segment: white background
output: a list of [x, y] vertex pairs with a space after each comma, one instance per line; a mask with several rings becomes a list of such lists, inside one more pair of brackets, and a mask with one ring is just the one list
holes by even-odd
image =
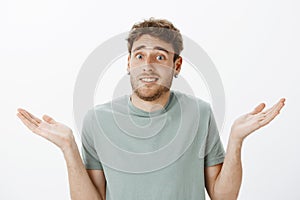
[[[226, 96], [226, 121], [220, 132], [225, 147], [226, 145], [231, 124], [240, 115], [251, 111], [258, 103], [265, 102], [269, 107], [282, 97], [286, 97], [286, 105], [279, 116], [270, 124], [251, 135], [244, 143], [242, 155], [244, 174], [239, 200], [280, 200], [284, 199], [295, 200], [300, 199], [299, 184], [300, 174], [299, 147], [300, 131], [298, 118], [300, 97], [298, 72], [300, 65], [299, 56], [300, 36], [300, 3], [294, 0], [203, 1], [104, 1], [31, 0], [25, 1], [5, 0], [0, 2], [0, 90], [1, 94], [0, 115], [1, 126], [0, 136], [0, 200], [27, 199], [36, 200], [69, 199], [67, 172], [62, 153], [56, 146], [29, 131], [16, 116], [16, 109], [21, 106], [40, 117], [45, 113], [71, 127], [78, 140], [77, 128], [73, 120], [73, 93], [76, 77], [82, 64], [90, 53], [103, 42], [113, 36], [129, 30], [134, 23], [150, 17], [165, 18], [171, 21], [180, 29], [182, 33], [197, 42], [207, 53], [213, 61], [219, 72], [224, 85]], [[108, 92], [114, 90], [111, 83], [104, 86]], [[126, 74], [126, 66], [119, 66], [119, 70]], [[197, 84], [191, 87], [198, 88]], [[103, 92], [103, 96], [108, 94]]]

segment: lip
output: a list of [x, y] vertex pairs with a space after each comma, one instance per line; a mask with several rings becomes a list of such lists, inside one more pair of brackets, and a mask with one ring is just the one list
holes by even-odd
[[143, 77], [139, 78], [139, 80], [146, 78], [150, 78], [153, 79], [153, 78], [158, 80], [158, 77], [148, 76]]
[[[142, 83], [147, 84], [153, 84], [157, 83], [157, 82], [159, 78], [155, 77], [142, 77], [139, 79]], [[144, 78], [152, 78], [157, 79], [155, 81], [151, 82], [147, 82], [142, 80]]]

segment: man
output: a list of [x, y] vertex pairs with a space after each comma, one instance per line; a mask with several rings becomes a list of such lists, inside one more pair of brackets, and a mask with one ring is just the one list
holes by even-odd
[[[169, 21], [150, 18], [133, 26], [127, 39], [129, 55], [127, 68], [133, 91], [131, 95], [125, 95], [105, 104], [98, 105], [88, 111], [83, 121], [82, 138], [82, 149], [83, 163], [76, 144], [71, 129], [48, 116], [44, 115], [42, 120], [23, 109], [18, 109], [18, 116], [31, 131], [49, 140], [58, 146], [62, 151], [67, 164], [69, 179], [71, 198], [75, 200], [112, 199], [148, 200], [153, 199], [188, 200], [205, 199], [204, 189], [205, 187], [212, 200], [225, 199], [237, 199], [242, 179], [241, 148], [244, 140], [248, 135], [272, 121], [279, 113], [284, 104], [285, 98], [281, 100], [271, 108], [264, 110], [265, 104], [259, 104], [253, 111], [238, 118], [232, 126], [226, 154], [221, 143], [213, 114], [209, 104], [199, 99], [177, 91], [170, 90], [173, 77], [177, 77], [181, 69], [182, 61], [180, 54], [183, 48], [181, 33]], [[120, 149], [108, 147], [111, 142]]]

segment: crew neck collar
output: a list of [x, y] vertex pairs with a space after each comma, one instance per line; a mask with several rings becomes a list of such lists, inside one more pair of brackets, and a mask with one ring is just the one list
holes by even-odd
[[130, 99], [130, 95], [127, 95], [128, 105], [130, 109], [130, 111], [131, 111], [135, 114], [140, 116], [144, 116], [146, 117], [159, 115], [165, 113], [168, 108], [173, 98], [174, 94], [175, 93], [171, 90], [170, 89], [170, 94], [167, 102], [164, 107], [158, 110], [157, 110], [150, 112], [145, 111], [135, 106], [134, 105], [131, 101]]

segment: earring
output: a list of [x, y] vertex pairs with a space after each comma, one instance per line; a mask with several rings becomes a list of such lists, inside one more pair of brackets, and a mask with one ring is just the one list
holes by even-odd
[[174, 77], [177, 78], [178, 78], [178, 74], [175, 74]]
[[127, 75], [130, 75], [130, 71], [129, 72], [128, 70]]

